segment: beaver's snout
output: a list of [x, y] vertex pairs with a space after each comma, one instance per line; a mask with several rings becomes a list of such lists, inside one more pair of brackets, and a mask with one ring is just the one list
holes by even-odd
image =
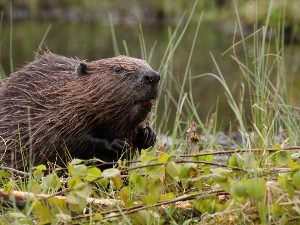
[[159, 74], [155, 71], [151, 71], [147, 72], [144, 76], [144, 78], [143, 76], [145, 82], [150, 84], [154, 84], [159, 83], [157, 82], [161, 79], [160, 78]]

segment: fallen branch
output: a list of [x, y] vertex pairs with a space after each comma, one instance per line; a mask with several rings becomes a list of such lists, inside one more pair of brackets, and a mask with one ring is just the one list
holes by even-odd
[[[4, 189], [0, 189], [0, 197], [1, 197], [5, 200], [9, 200], [9, 196], [11, 196], [12, 195], [15, 199], [17, 201], [25, 201], [29, 199], [46, 199], [52, 197], [66, 201], [68, 197], [64, 196], [53, 196], [46, 194], [35, 194], [31, 192], [17, 191], [6, 192]], [[111, 206], [122, 202], [119, 201], [114, 199], [104, 199], [90, 198], [86, 198], [87, 203], [89, 204], [93, 204], [107, 206]]]

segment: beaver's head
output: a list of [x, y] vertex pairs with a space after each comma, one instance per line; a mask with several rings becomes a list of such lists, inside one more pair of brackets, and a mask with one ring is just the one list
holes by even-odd
[[[97, 88], [101, 94], [102, 99], [99, 103], [107, 102], [107, 110], [111, 110], [111, 117], [117, 117], [117, 114], [121, 114], [123, 120], [127, 120], [127, 122], [136, 124], [143, 121], [151, 110], [156, 98], [158, 94], [158, 85], [160, 78], [159, 74], [150, 67], [144, 60], [123, 56], [119, 56], [117, 57], [104, 59], [88, 63], [81, 63], [77, 68], [77, 74], [83, 77], [90, 74], [89, 83], [92, 85], [97, 85], [97, 83], [102, 86]], [[102, 82], [98, 82], [100, 78]]]

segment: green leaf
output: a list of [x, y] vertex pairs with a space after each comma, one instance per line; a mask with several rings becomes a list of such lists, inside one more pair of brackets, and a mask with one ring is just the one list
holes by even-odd
[[114, 184], [114, 185], [117, 189], [121, 189], [123, 186], [123, 182], [120, 176], [115, 176], [117, 177], [113, 177], [111, 178]]
[[204, 156], [198, 156], [193, 158], [194, 160], [198, 160], [206, 162], [212, 162], [214, 158], [214, 156], [212, 155], [208, 155]]
[[75, 185], [81, 183], [82, 181], [78, 178], [69, 178], [68, 180], [68, 184], [67, 185], [70, 190], [72, 190]]
[[128, 207], [132, 205], [133, 205], [133, 204], [132, 200], [131, 202], [129, 198], [130, 196], [130, 190], [128, 186], [124, 186], [119, 192], [119, 196], [120, 196], [125, 206]]
[[160, 154], [157, 158], [157, 162], [160, 163], [165, 163], [166, 162], [171, 158], [170, 155], [164, 152]]
[[262, 178], [251, 178], [253, 179], [246, 180], [244, 184], [246, 186], [249, 197], [260, 201], [263, 200], [265, 194], [266, 188], [266, 181]]
[[143, 200], [144, 204], [154, 204], [158, 202], [160, 195], [161, 197], [161, 193], [163, 190], [164, 186], [160, 179], [155, 179], [157, 180], [150, 180], [149, 183], [148, 188], [149, 194], [145, 196], [145, 198]]
[[287, 191], [288, 189], [289, 184], [288, 179], [288, 178], [285, 174], [283, 175], [279, 175], [277, 179], [279, 183], [279, 184], [283, 191]]
[[230, 191], [234, 198], [235, 197], [248, 197], [247, 189], [244, 183], [242, 182], [238, 182], [236, 183], [231, 186], [231, 190]]
[[85, 165], [73, 165], [70, 163], [68, 167], [68, 170], [71, 176], [75, 178], [82, 178], [86, 176], [87, 174], [88, 169], [87, 168]]
[[143, 169], [147, 174], [148, 172], [148, 176], [149, 176], [153, 179], [157, 179], [163, 177], [165, 174], [165, 166], [163, 165], [160, 165], [156, 166], [152, 166], [143, 168]]
[[169, 192], [165, 194], [160, 196], [159, 199], [160, 201], [169, 200], [170, 200], [176, 197], [176, 196], [173, 192]]
[[61, 182], [59, 178], [56, 173], [52, 173], [46, 176], [44, 181], [43, 184], [44, 184], [46, 188], [50, 188], [55, 190], [59, 190], [57, 189], [61, 188]]
[[221, 168], [213, 168], [215, 169], [211, 169], [211, 170], [214, 175], [214, 180], [219, 183], [229, 182], [228, 181], [228, 180], [230, 176], [230, 174], [232, 171], [227, 169]]
[[238, 158], [236, 154], [231, 154], [233, 155], [229, 158], [228, 165], [232, 167], [239, 167], [239, 165]]
[[67, 201], [68, 203], [76, 205], [80, 203], [80, 199], [76, 197], [73, 193], [71, 193], [67, 195]]
[[75, 197], [75, 195], [71, 193], [67, 195], [67, 202], [71, 203], [70, 204], [70, 209], [75, 212], [82, 212], [82, 211], [86, 206], [86, 199], [81, 197], [77, 195]]
[[214, 213], [220, 209], [221, 207], [221, 206], [217, 201], [216, 199], [212, 199], [210, 198], [208, 199], [193, 200], [190, 202], [192, 202], [196, 209], [202, 213], [210, 213], [210, 214]]
[[34, 180], [30, 180], [28, 184], [28, 190], [33, 193], [37, 194], [41, 192], [42, 190], [42, 188], [40, 184]]
[[281, 207], [279, 203], [275, 203], [271, 205], [271, 212], [273, 216], [277, 219], [278, 219], [284, 214], [285, 210], [284, 211], [283, 207]]
[[297, 190], [300, 190], [300, 170], [296, 172], [295, 172], [292, 177], [293, 183], [293, 184]]
[[109, 179], [105, 178], [100, 178], [102, 179], [97, 179], [95, 182], [101, 187], [105, 189], [106, 189], [109, 183]]
[[103, 219], [103, 217], [100, 213], [96, 213], [92, 218], [93, 221], [98, 221]]
[[92, 167], [87, 169], [87, 173], [85, 177], [84, 176], [84, 180], [89, 181], [94, 181], [96, 178], [101, 177], [102, 173], [100, 169], [96, 167]]
[[180, 165], [175, 163], [174, 161], [169, 161], [171, 162], [168, 162], [166, 166], [166, 170], [167, 174], [171, 176], [174, 179], [178, 178], [180, 174], [180, 167], [181, 167]]
[[41, 164], [35, 167], [32, 168], [35, 170], [39, 170], [43, 171], [47, 169], [47, 167], [43, 164]]
[[193, 163], [187, 163], [179, 167], [180, 169], [180, 178], [187, 178], [192, 177], [196, 175], [197, 175], [197, 165]]
[[274, 163], [279, 166], [283, 166], [288, 164], [291, 159], [291, 154], [289, 152], [285, 151], [281, 150], [283, 151], [279, 151], [275, 153], [274, 154], [272, 158], [273, 163]]
[[59, 213], [68, 214], [69, 214], [69, 213], [66, 201], [63, 199], [62, 199], [55, 197], [50, 197], [49, 199], [48, 197], [48, 202], [50, 206], [51, 210], [51, 212], [55, 215]]
[[92, 192], [92, 191], [88, 184], [83, 182], [79, 182], [81, 183], [77, 183], [74, 185], [72, 190], [76, 193], [75, 194], [83, 198], [88, 198]]
[[42, 171], [45, 171], [47, 169], [45, 165], [41, 164], [42, 165], [39, 165], [35, 167], [33, 167], [33, 175], [36, 179], [40, 179], [44, 176], [44, 172]]
[[142, 176], [136, 172], [132, 173], [131, 173], [129, 177], [129, 181], [134, 185], [134, 189], [133, 191], [137, 193], [141, 193], [146, 191], [147, 183], [146, 178]]
[[160, 221], [160, 215], [158, 213], [151, 210], [140, 210], [136, 213], [131, 216], [133, 222], [132, 224], [144, 225], [153, 224], [165, 224], [161, 222]]
[[33, 205], [34, 210], [34, 214], [38, 219], [39, 224], [47, 224], [52, 222], [52, 218], [50, 210], [39, 201], [35, 201]]

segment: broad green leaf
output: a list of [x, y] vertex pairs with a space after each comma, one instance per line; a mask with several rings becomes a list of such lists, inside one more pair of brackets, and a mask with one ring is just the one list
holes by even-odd
[[114, 184], [114, 185], [117, 189], [121, 189], [123, 186], [123, 182], [120, 176], [115, 176], [117, 177], [113, 177], [111, 178]]
[[76, 193], [75, 194], [83, 198], [85, 198], [89, 197], [92, 192], [92, 191], [88, 184], [83, 182], [79, 182], [81, 183], [78, 183], [74, 185], [72, 190]]
[[43, 184], [44, 184], [46, 188], [50, 188], [55, 190], [59, 190], [57, 189], [61, 188], [61, 182], [59, 178], [56, 173], [52, 173], [46, 176], [44, 181]]
[[194, 205], [196, 209], [202, 213], [207, 213], [211, 214], [216, 212], [217, 211], [221, 208], [221, 206], [217, 201], [216, 199], [212, 199], [208, 198], [210, 199], [205, 199], [193, 200], [191, 201]]
[[41, 164], [32, 168], [35, 170], [39, 170], [43, 171], [47, 169], [47, 167], [43, 164]]
[[232, 154], [230, 158], [229, 157], [228, 165], [232, 167], [239, 167], [239, 165], [238, 158], [236, 154]]
[[69, 178], [68, 180], [68, 184], [67, 185], [70, 190], [72, 190], [75, 185], [81, 183], [82, 181], [80, 179], [76, 178]]
[[42, 190], [42, 188], [40, 184], [34, 180], [30, 180], [28, 184], [28, 190], [33, 193], [37, 194], [41, 192]]
[[38, 219], [38, 224], [47, 224], [52, 222], [53, 218], [52, 218], [50, 210], [39, 201], [35, 201], [33, 205], [34, 210], [34, 214]]
[[173, 192], [169, 192], [165, 194], [160, 196], [159, 199], [159, 201], [168, 200], [170, 200], [176, 197], [176, 196]]
[[231, 190], [230, 191], [234, 198], [235, 197], [248, 197], [247, 189], [244, 183], [242, 182], [238, 182], [236, 183], [231, 186]]
[[132, 173], [131, 173], [129, 177], [130, 182], [134, 185], [134, 187], [133, 191], [137, 193], [145, 192], [146, 191], [147, 183], [146, 178], [142, 176], [136, 172]]
[[263, 200], [264, 194], [265, 196], [266, 186], [266, 181], [262, 178], [251, 178], [253, 179], [246, 180], [244, 183], [245, 187], [247, 188], [247, 192], [250, 198], [253, 198], [257, 200]]
[[94, 181], [94, 180], [102, 175], [102, 173], [100, 169], [96, 167], [92, 167], [87, 169], [87, 174], [84, 178], [84, 180], [89, 181]]
[[289, 152], [285, 151], [281, 150], [283, 151], [279, 151], [275, 153], [274, 154], [272, 158], [273, 163], [274, 163], [279, 166], [283, 166], [288, 164], [291, 159], [291, 154]]
[[33, 167], [33, 176], [37, 179], [41, 179], [44, 175], [44, 171], [47, 169], [45, 165], [41, 164], [42, 165], [39, 165], [35, 167]]
[[271, 212], [274, 217], [278, 219], [284, 214], [285, 210], [284, 211], [283, 207], [281, 207], [279, 203], [273, 203], [271, 206]]
[[202, 190], [203, 188], [203, 179], [197, 179], [197, 180], [194, 184], [194, 185], [198, 190]]
[[128, 207], [128, 206], [132, 205], [132, 203], [129, 198], [130, 194], [130, 190], [128, 186], [124, 186], [119, 192], [119, 196], [120, 196], [125, 206]]
[[142, 200], [143, 200], [143, 205], [153, 205], [157, 203], [159, 199], [159, 195], [154, 195], [151, 193], [147, 194]]
[[86, 176], [88, 171], [87, 167], [84, 165], [75, 165], [69, 164], [68, 169], [69, 172], [72, 177], [77, 178], [82, 178]]
[[164, 152], [160, 154], [157, 158], [157, 162], [159, 163], [163, 163], [167, 162], [170, 158], [170, 155]]
[[279, 184], [283, 191], [287, 191], [288, 189], [289, 184], [290, 186], [288, 179], [288, 178], [285, 174], [283, 175], [279, 175], [277, 179], [279, 183]]
[[97, 179], [95, 182], [102, 188], [106, 189], [109, 183], [109, 179], [107, 178], [100, 178], [102, 179]]
[[67, 202], [71, 203], [70, 204], [70, 209], [75, 212], [82, 212], [82, 211], [86, 206], [86, 199], [81, 197], [77, 195], [75, 196], [71, 194], [70, 194], [68, 195], [67, 196]]
[[164, 186], [160, 179], [155, 179], [157, 180], [151, 180], [149, 181], [148, 190], [149, 194], [143, 199], [144, 203], [149, 204], [154, 204], [158, 201], [162, 191], [163, 191]]
[[52, 198], [48, 198], [48, 202], [50, 206], [51, 210], [51, 212], [55, 215], [59, 213], [68, 214], [69, 211], [68, 210], [67, 204], [65, 200], [64, 199], [60, 199], [56, 197], [50, 197]]
[[292, 177], [293, 183], [293, 184], [297, 190], [300, 190], [300, 170], [296, 172], [295, 172]]
[[169, 161], [171, 162], [168, 162], [166, 166], [166, 170], [167, 174], [171, 176], [174, 179], [179, 177], [180, 173], [180, 169], [181, 165], [175, 163], [174, 161]]
[[132, 224], [144, 225], [153, 224], [163, 224], [162, 222], [158, 222], [160, 221], [160, 217], [158, 213], [150, 210], [139, 210], [139, 211], [131, 216], [131, 218], [133, 222]]
[[230, 173], [233, 171], [223, 168], [213, 168], [215, 169], [211, 169], [212, 173], [214, 174], [214, 178], [216, 182], [221, 183], [228, 182], [228, 180], [230, 176]]
[[202, 161], [207, 162], [212, 162], [214, 158], [214, 156], [212, 155], [208, 155], [204, 156], [201, 156], [193, 157], [193, 159]]
[[143, 169], [152, 179], [157, 179], [163, 177], [165, 174], [165, 166], [161, 165], [157, 166], [155, 166], [147, 167]]
[[75, 196], [75, 195], [71, 193], [67, 195], [67, 201], [68, 203], [76, 205], [80, 203], [80, 199]]
[[185, 164], [180, 166], [180, 178], [186, 178], [193, 177], [197, 175], [197, 165], [193, 163], [187, 163]]

